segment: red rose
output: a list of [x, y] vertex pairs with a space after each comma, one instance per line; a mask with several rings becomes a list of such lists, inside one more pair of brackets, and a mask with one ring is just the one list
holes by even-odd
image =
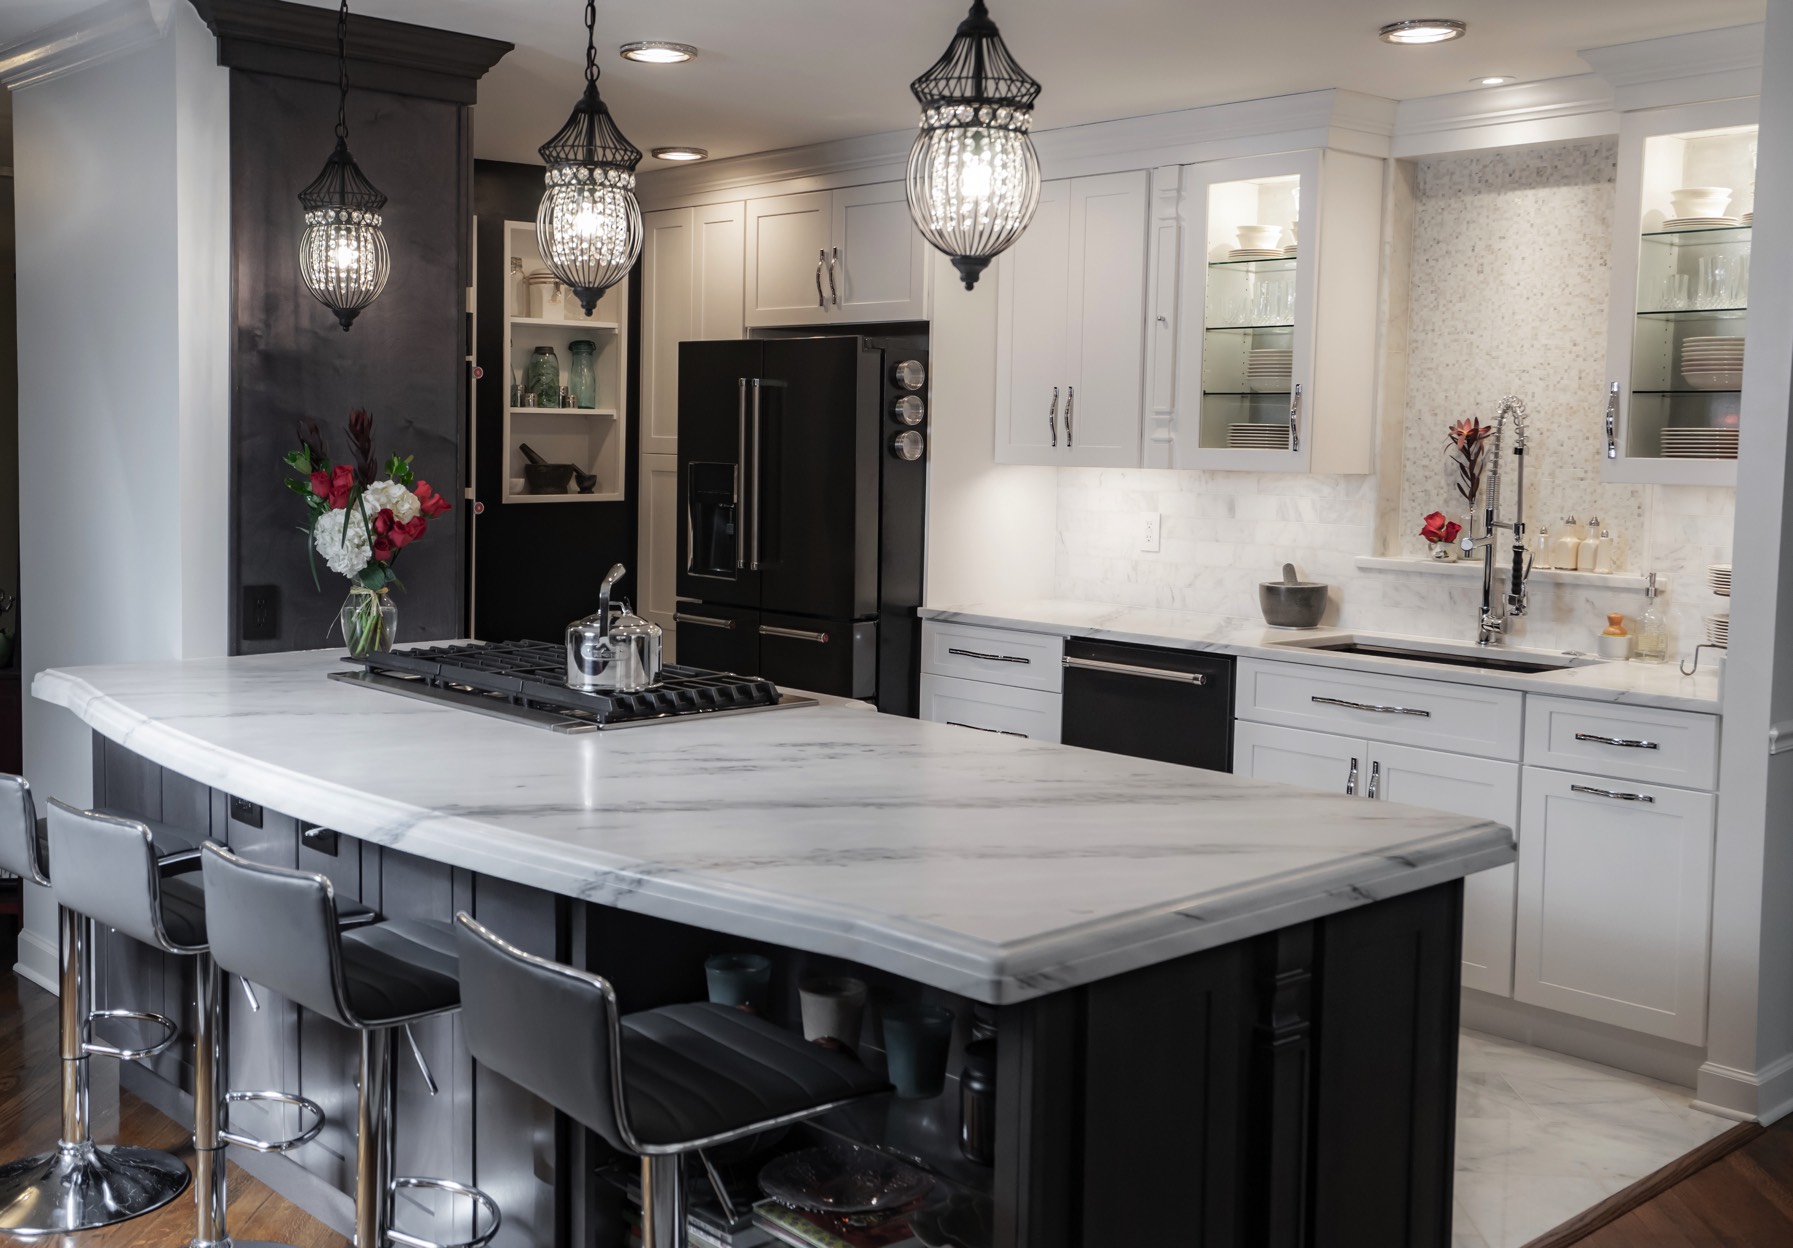
[[1430, 543], [1448, 542], [1453, 534], [1447, 533], [1447, 529], [1454, 531], [1461, 527], [1455, 525], [1441, 512], [1434, 512], [1426, 515], [1420, 535]]
[[1445, 542], [1450, 543], [1455, 541], [1462, 530], [1462, 526], [1453, 521], [1448, 523], [1445, 528], [1444, 538]]
[[321, 470], [310, 473], [311, 488], [314, 495], [322, 499], [330, 499], [332, 488], [330, 475]]
[[384, 508], [379, 511], [372, 521], [372, 528], [374, 533], [379, 536], [388, 535], [394, 528], [396, 523], [394, 514], [390, 508]]
[[347, 465], [339, 465], [334, 468], [329, 499], [332, 509], [343, 509], [347, 507], [349, 495], [354, 486], [354, 469]]
[[373, 558], [377, 561], [385, 562], [390, 560], [395, 553], [395, 546], [389, 537], [385, 535], [376, 535], [372, 544]]
[[416, 540], [424, 536], [427, 530], [427, 521], [421, 515], [395, 529], [395, 533], [403, 531], [407, 542]]
[[419, 480], [414, 491], [419, 502], [422, 515], [426, 517], [434, 517], [450, 510], [450, 502], [434, 491], [427, 481]]

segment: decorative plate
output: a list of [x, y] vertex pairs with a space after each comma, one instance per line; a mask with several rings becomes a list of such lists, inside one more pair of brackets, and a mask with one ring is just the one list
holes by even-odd
[[795, 1209], [842, 1215], [887, 1211], [900, 1208], [922, 1197], [933, 1184], [928, 1175], [877, 1150], [846, 1143], [832, 1143], [822, 1147], [798, 1151], [773, 1160], [759, 1172], [760, 1186], [770, 1198]]
[[994, 1238], [994, 1205], [988, 1198], [961, 1192], [942, 1205], [921, 1210], [910, 1217], [911, 1229], [924, 1248], [990, 1248]]

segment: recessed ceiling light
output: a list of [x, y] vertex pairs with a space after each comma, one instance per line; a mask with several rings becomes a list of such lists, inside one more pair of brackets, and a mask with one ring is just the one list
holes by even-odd
[[1467, 29], [1466, 23], [1453, 19], [1408, 19], [1387, 24], [1380, 29], [1379, 36], [1382, 41], [1393, 44], [1431, 44], [1453, 40], [1462, 37]]
[[1509, 84], [1517, 80], [1513, 75], [1486, 75], [1471, 79], [1472, 84], [1482, 86], [1495, 86]]
[[687, 44], [654, 40], [629, 42], [620, 46], [619, 52], [625, 59], [650, 64], [675, 64], [693, 60], [698, 54], [698, 48]]
[[670, 146], [652, 148], [652, 155], [658, 159], [681, 162], [699, 161], [707, 158], [708, 154], [707, 149], [685, 146]]

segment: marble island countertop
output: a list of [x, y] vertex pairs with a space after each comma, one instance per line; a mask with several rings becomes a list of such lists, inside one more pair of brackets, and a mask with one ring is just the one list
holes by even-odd
[[[921, 609], [923, 619], [1166, 647], [1220, 652], [1245, 657], [1286, 660], [1345, 669], [1382, 671], [1406, 676], [1608, 702], [1712, 713], [1720, 712], [1720, 680], [1705, 666], [1693, 676], [1683, 676], [1674, 660], [1660, 664], [1596, 660], [1583, 666], [1538, 674], [1516, 673], [1398, 658], [1329, 652], [1306, 648], [1317, 642], [1365, 635], [1359, 630], [1323, 628], [1300, 630], [1270, 628], [1261, 623], [1217, 615], [1066, 600], [1044, 599]], [[1523, 658], [1525, 651], [1515, 646], [1504, 651]]]
[[319, 652], [48, 670], [35, 677], [33, 693], [150, 761], [257, 804], [384, 846], [569, 896], [856, 961], [993, 1004], [1012, 1003], [1513, 862], [1512, 834], [1493, 822], [1243, 780], [1231, 776], [893, 717], [829, 698], [812, 707], [571, 736], [325, 679], [341, 652]]

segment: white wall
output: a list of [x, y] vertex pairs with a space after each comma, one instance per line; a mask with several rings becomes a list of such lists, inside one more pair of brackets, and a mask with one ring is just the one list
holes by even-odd
[[[118, 59], [22, 88], [14, 95], [18, 265], [22, 667], [26, 682], [45, 667], [220, 654], [226, 645], [228, 71], [216, 65], [215, 43], [189, 5], [180, 5], [158, 41]], [[25, 698], [25, 769], [41, 799], [90, 800], [91, 735], [72, 715]], [[32, 897], [20, 968], [41, 981], [54, 978], [55, 927], [48, 898]]]

